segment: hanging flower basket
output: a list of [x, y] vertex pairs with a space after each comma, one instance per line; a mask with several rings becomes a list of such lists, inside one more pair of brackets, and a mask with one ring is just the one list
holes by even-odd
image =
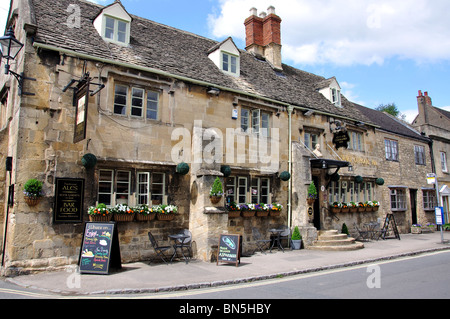
[[222, 196], [210, 196], [210, 199], [212, 204], [216, 204], [219, 203], [222, 198]]
[[108, 222], [112, 220], [113, 215], [112, 214], [109, 214], [105, 215], [89, 215], [89, 220], [92, 222]]
[[156, 217], [156, 213], [152, 213], [146, 214], [137, 213], [136, 216], [136, 220], [139, 221], [150, 221], [155, 219]]
[[25, 201], [28, 205], [28, 206], [32, 207], [37, 205], [40, 201], [40, 197], [33, 197], [25, 196]]
[[156, 214], [156, 216], [157, 220], [162, 221], [170, 221], [174, 220], [175, 216], [175, 214], [163, 214], [160, 213]]
[[134, 220], [135, 214], [133, 213], [129, 213], [125, 214], [114, 214], [114, 220], [120, 222], [130, 222]]

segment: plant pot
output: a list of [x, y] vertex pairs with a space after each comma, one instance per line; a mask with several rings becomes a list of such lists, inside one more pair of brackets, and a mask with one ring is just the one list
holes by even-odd
[[291, 240], [292, 244], [292, 248], [293, 250], [297, 250], [301, 249], [301, 246], [302, 240]]
[[379, 210], [379, 206], [375, 206], [374, 208], [373, 206], [373, 211], [376, 212]]
[[175, 214], [157, 214], [156, 216], [157, 220], [162, 221], [171, 221], [175, 218]]
[[341, 212], [341, 208], [333, 207], [331, 208], [331, 212], [337, 214], [335, 213], [340, 213]]
[[307, 200], [307, 204], [310, 206], [312, 206], [314, 204], [315, 200], [316, 199], [308, 198]]
[[212, 204], [216, 204], [219, 203], [222, 198], [222, 196], [210, 196], [210, 200]]
[[133, 213], [131, 214], [114, 214], [114, 220], [120, 222], [129, 222], [134, 220], [134, 218], [135, 214]]
[[269, 215], [269, 211], [257, 211], [256, 214], [257, 217], [267, 217]]
[[92, 222], [108, 222], [112, 220], [112, 214], [109, 214], [104, 216], [102, 215], [89, 215], [89, 220]]
[[350, 208], [346, 207], [348, 208], [342, 208], [341, 211], [343, 213], [348, 213], [350, 210]]
[[373, 207], [366, 207], [366, 212], [372, 212], [373, 211]]
[[355, 213], [358, 212], [358, 208], [356, 207], [351, 207], [350, 209], [349, 207], [349, 212], [351, 213]]
[[148, 214], [136, 214], [136, 217], [137, 221], [150, 221], [155, 219], [156, 215], [156, 213], [152, 213]]
[[28, 205], [29, 206], [36, 206], [40, 201], [40, 197], [31, 197], [25, 196], [25, 201]]
[[228, 211], [228, 217], [231, 218], [235, 218], [240, 217], [241, 213], [241, 211], [237, 210], [233, 211]]
[[365, 212], [366, 210], [366, 208], [364, 207], [358, 207], [358, 212]]
[[421, 234], [422, 232], [422, 231], [421, 227], [411, 227], [411, 233], [414, 234]]
[[255, 216], [256, 212], [254, 211], [242, 211], [242, 217], [246, 218], [250, 218]]
[[277, 211], [271, 210], [270, 212], [269, 210], [269, 215], [272, 217], [279, 217], [281, 215], [281, 211]]

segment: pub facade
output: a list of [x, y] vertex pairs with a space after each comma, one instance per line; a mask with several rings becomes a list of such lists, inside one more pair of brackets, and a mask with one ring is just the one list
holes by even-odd
[[[255, 251], [254, 227], [263, 233], [279, 225], [299, 226], [306, 247], [314, 246], [318, 230], [340, 229], [345, 222], [352, 233], [365, 223], [384, 219], [387, 213], [394, 212], [401, 232], [408, 232], [414, 219], [425, 222], [432, 218], [423, 209], [423, 197], [419, 194], [426, 185], [426, 174], [429, 169], [428, 140], [404, 124], [383, 114], [352, 103], [343, 96], [337, 78], [328, 79], [282, 64], [280, 20], [273, 7], [260, 14], [253, 8], [244, 23], [247, 39], [245, 51], [237, 48], [232, 38], [218, 42], [129, 14], [119, 0], [105, 7], [85, 1], [12, 1], [7, 27], [24, 46], [15, 59], [10, 61], [10, 69], [23, 76], [19, 81], [9, 73], [0, 75], [1, 112], [0, 129], [1, 161], [8, 164], [0, 168], [3, 218], [3, 271], [7, 274], [53, 269], [77, 263], [84, 223], [103, 207], [114, 213], [118, 226], [122, 262], [150, 260], [154, 254], [147, 232], [162, 242], [167, 242], [169, 234], [185, 229], [192, 231], [194, 257], [206, 261], [214, 260], [219, 236], [223, 233], [242, 235], [244, 254]], [[378, 210], [364, 213], [332, 212], [333, 203], [380, 203]], [[31, 178], [43, 182], [39, 203], [29, 204], [22, 189]], [[215, 203], [210, 196], [212, 187], [217, 177], [222, 185], [223, 195]], [[256, 205], [271, 213], [244, 217], [243, 211]], [[316, 201], [308, 203], [308, 189], [313, 181], [317, 191]], [[138, 218], [144, 208], [157, 212], [156, 217]], [[126, 222], [124, 217], [129, 210], [135, 215]], [[241, 208], [238, 217], [230, 214], [237, 207]], [[413, 161], [415, 155], [422, 156], [419, 162]]]

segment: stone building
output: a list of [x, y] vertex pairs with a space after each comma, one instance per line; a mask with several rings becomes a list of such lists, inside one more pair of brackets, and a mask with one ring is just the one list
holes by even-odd
[[436, 174], [438, 182], [439, 194], [439, 204], [444, 207], [445, 216], [447, 221], [449, 216], [450, 208], [450, 174], [448, 166], [448, 154], [450, 154], [450, 112], [438, 108], [433, 106], [431, 97], [425, 92], [419, 91], [418, 99], [418, 109], [419, 113], [412, 124], [419, 132], [431, 139], [430, 148], [430, 155], [432, 158], [432, 172]]
[[[149, 260], [154, 255], [147, 233], [152, 232], [158, 241], [167, 242], [168, 234], [188, 228], [192, 233], [195, 257], [207, 261], [214, 259], [218, 236], [222, 233], [242, 234], [244, 254], [253, 252], [256, 243], [251, 229], [255, 227], [268, 236], [268, 230], [279, 225], [300, 226], [306, 248], [314, 244], [318, 230], [340, 229], [345, 221], [353, 231], [368, 222], [383, 218], [394, 208], [402, 231], [407, 233], [414, 218], [411, 208], [415, 192], [426, 186], [425, 176], [430, 166], [430, 158], [422, 148], [427, 146], [427, 140], [395, 120], [352, 103], [342, 96], [337, 78], [328, 79], [282, 64], [280, 18], [273, 7], [258, 16], [254, 8], [244, 23], [247, 37], [246, 50], [237, 48], [231, 37], [218, 42], [129, 14], [119, 0], [105, 7], [85, 1], [13, 0], [9, 14], [8, 24], [24, 47], [11, 63], [11, 70], [25, 77], [20, 91], [15, 77], [3, 74], [0, 78], [1, 106], [0, 128], [1, 162], [11, 162], [10, 167], [1, 167], [2, 211], [4, 215], [3, 256], [6, 273], [46, 270], [76, 263], [79, 255], [84, 222], [88, 221], [88, 207], [103, 203], [109, 206], [125, 203], [129, 206], [169, 204], [178, 206], [178, 213], [173, 221], [144, 221], [118, 222], [122, 262]], [[62, 180], [81, 181], [82, 207], [78, 220], [65, 220], [55, 210], [60, 196], [56, 184]], [[229, 217], [226, 207], [231, 204], [280, 204], [284, 207], [280, 216], [256, 217]], [[380, 210], [368, 213], [331, 213], [330, 202], [366, 202], [375, 200], [381, 201]], [[24, 201], [23, 186], [31, 177], [43, 181], [44, 198], [35, 206], [30, 206]], [[211, 187], [217, 176], [222, 181], [225, 195], [218, 203], [212, 203], [209, 197]], [[308, 187], [313, 180], [318, 190], [318, 199], [312, 204], [307, 203]], [[415, 149], [410, 143], [418, 146], [418, 152], [423, 155], [419, 164], [413, 161]], [[426, 217], [418, 207], [416, 213], [419, 219]], [[409, 131], [404, 135], [399, 128]]]

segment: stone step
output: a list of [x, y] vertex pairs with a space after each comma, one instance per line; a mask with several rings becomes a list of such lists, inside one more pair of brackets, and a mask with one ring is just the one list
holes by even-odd
[[325, 231], [318, 231], [318, 239], [313, 245], [308, 248], [311, 249], [316, 250], [337, 251], [348, 251], [360, 249], [364, 248], [364, 244], [360, 243], [356, 243], [355, 239], [339, 232], [336, 230], [329, 230]]

